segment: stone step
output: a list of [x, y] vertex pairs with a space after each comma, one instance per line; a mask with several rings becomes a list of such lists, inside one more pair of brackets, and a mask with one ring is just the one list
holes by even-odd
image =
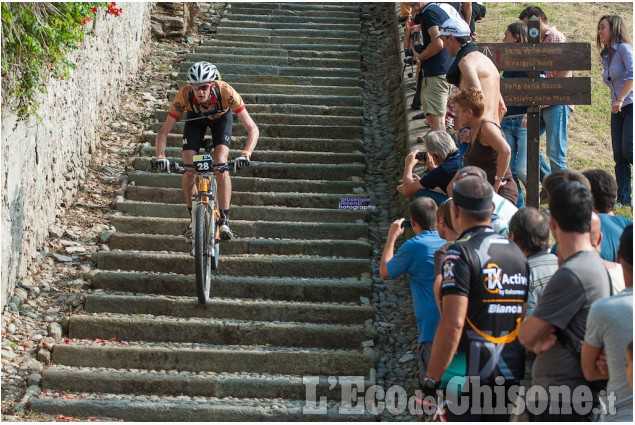
[[278, 19], [274, 16], [269, 16], [265, 19], [260, 20], [255, 17], [251, 17], [251, 19], [236, 19], [237, 16], [244, 17], [248, 17], [245, 15], [228, 15], [220, 20], [217, 30], [221, 34], [227, 29], [241, 28], [279, 30], [286, 30], [293, 29], [297, 31], [296, 34], [302, 35], [306, 33], [310, 33], [315, 30], [332, 32], [334, 35], [339, 36], [341, 32], [360, 31], [361, 27], [360, 21], [354, 22], [352, 20], [342, 23], [327, 21], [302, 20], [298, 19], [288, 21], [282, 17], [284, 19]]
[[[231, 220], [256, 220], [286, 222], [304, 222], [302, 221], [325, 223], [352, 223], [363, 224], [368, 218], [369, 210], [335, 209], [304, 208], [274, 207], [268, 206], [266, 207], [231, 205]], [[135, 216], [178, 218], [190, 218], [186, 205], [156, 204], [157, 203], [121, 201], [116, 204], [117, 211]]]
[[[281, 138], [296, 137], [305, 138], [317, 134], [322, 138], [328, 138], [337, 139], [344, 138], [353, 139], [358, 138], [363, 135], [363, 129], [358, 126], [339, 126], [335, 127], [315, 125], [300, 125], [268, 124], [256, 123], [260, 133], [264, 137], [283, 137]], [[236, 117], [237, 125], [233, 125], [233, 134], [239, 136], [245, 136], [247, 132]], [[184, 121], [178, 121], [173, 128], [170, 134], [182, 134], [184, 129]], [[158, 132], [163, 124], [162, 122], [157, 122], [150, 125], [151, 131]]]
[[[309, 208], [341, 208], [344, 206], [351, 207], [351, 200], [357, 199], [351, 194], [296, 193], [260, 192], [240, 192], [233, 190], [231, 199], [234, 204], [245, 206], [249, 205], [266, 206], [284, 205], [288, 207]], [[128, 200], [135, 201], [160, 203], [175, 204], [182, 204], [185, 202], [183, 193], [181, 189], [173, 188], [150, 187], [140, 186], [128, 186], [126, 194]], [[365, 208], [370, 206], [360, 204], [355, 206], [359, 208]]]
[[214, 298], [210, 298], [205, 305], [199, 304], [197, 300], [189, 297], [176, 298], [172, 296], [151, 296], [134, 294], [112, 295], [87, 295], [85, 303], [85, 310], [89, 313], [112, 313], [142, 315], [167, 316], [186, 318], [224, 318], [236, 320], [265, 321], [300, 322], [322, 324], [362, 324], [367, 320], [373, 320], [375, 312], [370, 305], [349, 305], [330, 303], [292, 302]]
[[[356, 278], [369, 271], [370, 265], [370, 260], [366, 259], [308, 256], [295, 257], [247, 255], [237, 256], [221, 255], [218, 274], [233, 276], [286, 277], [329, 278]], [[188, 254], [138, 251], [115, 251], [101, 251], [91, 256], [99, 269], [108, 270], [148, 271], [162, 273], [174, 273], [183, 275], [194, 274], [194, 259]]]
[[356, 116], [361, 117], [363, 112], [361, 107], [343, 106], [306, 105], [290, 104], [250, 104], [248, 107], [248, 112], [256, 114], [291, 114], [311, 116], [353, 117], [351, 116]]
[[[322, 279], [312, 278], [266, 278], [258, 277], [226, 276], [221, 274], [215, 276], [212, 289], [212, 295], [220, 297], [315, 302], [359, 302], [360, 297], [370, 298], [372, 290], [370, 280], [351, 278]], [[172, 296], [196, 297], [194, 276], [171, 275], [130, 272], [98, 271], [89, 277], [96, 290], [132, 292], [139, 294], [157, 294]]]
[[[331, 58], [361, 61], [361, 55], [359, 51], [355, 51], [351, 45], [351, 51], [341, 51], [340, 46], [335, 47], [332, 45], [304, 45], [298, 44], [296, 45], [286, 44], [263, 46], [259, 44], [256, 50], [259, 56], [284, 56], [294, 58], [320, 58], [324, 59]], [[197, 54], [220, 55], [249, 55], [254, 54], [254, 44], [242, 43], [223, 42], [216, 40], [213, 45], [198, 46], [195, 51]]]
[[[309, 192], [332, 193], [352, 193], [361, 198], [366, 197], [366, 192], [362, 189], [362, 182], [315, 180], [260, 178], [256, 179], [247, 177], [236, 176], [232, 176], [231, 180], [233, 190], [240, 192], [246, 192], [250, 191], [259, 192], [298, 192], [305, 193]], [[158, 173], [154, 172], [133, 171], [128, 174], [129, 182], [137, 186], [181, 188], [182, 176], [177, 174]], [[170, 150], [179, 148], [166, 148], [167, 154], [172, 157], [176, 157], [176, 153]], [[258, 157], [265, 151], [257, 153]]]
[[[279, 75], [277, 69], [271, 67], [267, 69], [262, 68], [259, 74], [242, 74], [240, 69], [234, 67], [233, 72], [228, 72], [223, 69], [222, 78], [231, 84], [246, 83], [263, 84], [261, 85], [270, 84], [305, 85], [325, 86], [348, 87], [357, 87], [361, 86], [361, 79], [357, 76], [346, 77], [338, 76], [316, 76], [294, 75]], [[186, 84], [185, 80], [177, 78], [178, 88]], [[178, 75], [184, 75], [177, 70]]]
[[[367, 241], [350, 241], [322, 239], [318, 240], [270, 239], [254, 239], [244, 238], [232, 223], [232, 231], [238, 236], [229, 243], [221, 243], [221, 255], [249, 254], [258, 255], [301, 255], [338, 256], [350, 258], [368, 258], [373, 250]], [[108, 244], [111, 249], [146, 251], [164, 251], [188, 253], [192, 250], [192, 243], [183, 236], [127, 234], [117, 232], [110, 236]]]
[[277, 4], [261, 3], [233, 3], [226, 11], [226, 15], [240, 14], [249, 15], [301, 16], [308, 20], [315, 14], [325, 17], [334, 17], [359, 18], [360, 12], [358, 5], [331, 4], [315, 3], [281, 3]]
[[[363, 150], [363, 145], [360, 140], [348, 139], [297, 138], [284, 138], [264, 137], [259, 137], [256, 150], [259, 152], [269, 150], [281, 151], [286, 150], [294, 151], [315, 152], [348, 153]], [[169, 134], [167, 141], [167, 146], [174, 147], [182, 147], [182, 135], [178, 134]], [[156, 132], [150, 131], [145, 131], [142, 136], [142, 141], [154, 146], [156, 139]], [[242, 136], [232, 135], [232, 146], [244, 146], [246, 137]]]
[[69, 337], [75, 339], [108, 340], [114, 337], [119, 341], [134, 341], [176, 343], [191, 343], [221, 345], [269, 345], [281, 347], [305, 347], [331, 349], [360, 349], [362, 341], [374, 339], [374, 327], [366, 327], [359, 325], [320, 324], [310, 323], [252, 321], [225, 319], [159, 317], [148, 315], [141, 316], [137, 315], [100, 313], [92, 314], [72, 315], [69, 320]]
[[[286, 110], [287, 115], [298, 111], [297, 115], [308, 115], [315, 118], [315, 114], [302, 114], [302, 107], [328, 108], [332, 110], [336, 108], [340, 110], [350, 107], [361, 108], [361, 92], [356, 88], [340, 91], [337, 86], [298, 86], [297, 93], [291, 90], [292, 86], [284, 84], [275, 85], [267, 84], [267, 88], [259, 89], [260, 83], [237, 83], [236, 88], [246, 105], [275, 105], [286, 104], [285, 108], [293, 107], [293, 110]], [[168, 99], [173, 99], [179, 90], [174, 89], [167, 92]], [[354, 118], [360, 119], [360, 117], [353, 117], [349, 115], [343, 115], [342, 120]], [[238, 88], [247, 86], [249, 90], [238, 90]], [[328, 116], [338, 117], [332, 114]]]
[[32, 411], [53, 415], [62, 415], [74, 418], [88, 418], [103, 417], [135, 422], [254, 422], [282, 422], [315, 421], [326, 422], [373, 421], [377, 418], [369, 414], [341, 414], [341, 406], [335, 402], [331, 402], [322, 414], [307, 414], [302, 410], [306, 405], [305, 399], [291, 400], [254, 398], [240, 401], [234, 398], [204, 398], [200, 401], [184, 401], [176, 397], [149, 401], [147, 396], [108, 394], [61, 393], [56, 397], [41, 395], [31, 401]]
[[347, 25], [351, 28], [358, 30], [361, 24], [359, 14], [349, 17], [343, 17], [321, 16], [321, 10], [319, 15], [312, 15], [309, 20], [304, 16], [296, 14], [294, 15], [279, 15], [275, 14], [254, 16], [252, 13], [240, 14], [233, 11], [230, 13], [226, 13], [223, 21], [227, 20], [234, 23], [237, 27], [244, 26], [248, 26], [255, 22], [271, 23], [306, 24], [307, 22], [318, 25], [341, 24]]
[[80, 341], [76, 343], [58, 344], [53, 348], [52, 361], [57, 364], [78, 367], [95, 367], [125, 369], [132, 369], [227, 372], [244, 372], [327, 375], [368, 376], [374, 364], [374, 354], [366, 354], [359, 350], [334, 350], [326, 349], [287, 347], [243, 346], [217, 346], [206, 344], [197, 344], [175, 343], [170, 344], [158, 343], [152, 344], [132, 342], [121, 344], [116, 341]]
[[[271, 150], [267, 151], [261, 151], [256, 148], [251, 157], [251, 161], [255, 163], [259, 161], [274, 163], [314, 164], [315, 166], [319, 166], [323, 164], [336, 164], [345, 165], [353, 163], [364, 163], [365, 157], [361, 152], [341, 153], [333, 153], [323, 152], [317, 153], [313, 152], [291, 151], [275, 151]], [[177, 159], [182, 162], [182, 147], [166, 147], [165, 152], [166, 156]], [[141, 149], [140, 154], [150, 158], [154, 157], [156, 152], [154, 147], [145, 147]], [[241, 155], [241, 149], [230, 149], [228, 158], [235, 158]]]
[[[258, 52], [261, 48], [280, 49], [288, 52], [295, 51], [301, 51], [324, 52], [342, 53], [342, 58], [355, 59], [361, 57], [358, 43], [350, 44], [346, 44], [320, 43], [319, 39], [310, 38], [282, 39], [276, 42], [260, 38], [258, 41]], [[202, 40], [202, 44], [195, 49], [202, 49], [201, 53], [208, 52], [205, 49], [209, 47], [251, 48], [253, 53], [254, 45], [253, 40], [249, 41], [242, 41], [234, 38], [230, 40], [210, 39]], [[225, 77], [225, 72], [221, 74]]]
[[246, 65], [259, 65], [285, 67], [314, 67], [340, 69], [359, 69], [361, 64], [360, 60], [322, 57], [323, 58], [301, 57], [291, 57], [287, 55], [273, 55], [269, 56], [262, 54], [257, 50], [252, 49], [251, 54], [246, 55], [240, 52], [230, 53], [229, 54], [217, 52], [207, 53], [201, 53], [197, 51], [186, 55], [186, 63], [204, 61], [215, 63], [223, 61], [227, 61], [235, 64]]
[[[366, 224], [346, 223], [279, 222], [271, 221], [248, 221], [231, 219], [231, 229], [242, 237], [249, 238], [259, 237], [264, 238], [279, 238], [286, 237], [292, 239], [301, 239], [308, 240], [330, 238], [328, 239], [351, 240], [367, 239], [368, 235], [368, 228]], [[187, 218], [178, 219], [174, 218], [140, 217], [124, 216], [113, 216], [110, 221], [118, 232], [133, 234], [182, 235], [186, 229], [191, 220]]]
[[[302, 104], [298, 102], [305, 96], [322, 96], [328, 99], [335, 97], [337, 102], [340, 97], [361, 97], [362, 92], [360, 87], [354, 87], [328, 86], [312, 84], [299, 84], [295, 85], [283, 84], [265, 84], [257, 82], [252, 83], [236, 82], [231, 81], [230, 85], [245, 99], [261, 99], [258, 95], [268, 95], [268, 98], [275, 100], [274, 95], [287, 96], [291, 96], [291, 99], [296, 101], [293, 105], [294, 110], [287, 110], [287, 113], [294, 113], [298, 115], [317, 115], [303, 113], [302, 106], [312, 107], [323, 111], [327, 110], [327, 106], [320, 104]], [[184, 71], [177, 76], [177, 86], [182, 87], [187, 84], [186, 80], [186, 72]], [[362, 120], [362, 115], [355, 116], [350, 113], [342, 114], [344, 118]], [[167, 95], [169, 99], [173, 99], [178, 90], [168, 90]], [[341, 105], [330, 106], [331, 110], [336, 108], [340, 111], [344, 109]], [[287, 106], [285, 105], [279, 105], [275, 101], [268, 105], [275, 106]], [[339, 117], [339, 115], [330, 112], [328, 116]], [[265, 104], [264, 102], [255, 103], [253, 102], [246, 105]], [[251, 111], [254, 113], [260, 113], [262, 112]], [[342, 106], [350, 106], [347, 103]], [[357, 105], [358, 109], [362, 105]]]
[[[252, 112], [251, 108], [249, 108], [250, 115], [259, 126], [265, 124], [276, 124], [301, 125], [305, 124], [338, 127], [338, 126], [353, 127], [357, 127], [357, 131], [361, 134], [363, 131], [363, 121], [361, 117], [346, 116], [318, 115], [274, 113]], [[168, 110], [157, 110], [154, 117], [163, 123], [168, 115]]]
[[[304, 77], [345, 77], [358, 79], [357, 84], [352, 84], [352, 86], [360, 86], [361, 71], [360, 68], [344, 68], [322, 67], [317, 66], [311, 67], [259, 65], [253, 64], [249, 66], [242, 64], [237, 64], [228, 61], [215, 63], [222, 75], [226, 78], [225, 73], [246, 75], [253, 76], [263, 76], [272, 75], [277, 76]], [[186, 72], [192, 66], [193, 62], [189, 61], [179, 63], [178, 72]], [[231, 79], [227, 79], [230, 84], [236, 80]], [[300, 83], [304, 85], [308, 85], [308, 83]], [[328, 102], [323, 104], [329, 105]]]
[[[123, 369], [113, 370], [102, 368], [71, 368], [51, 367], [41, 372], [46, 390], [54, 390], [67, 392], [104, 393], [163, 395], [177, 394], [191, 397], [282, 398], [292, 400], [305, 400], [307, 393], [307, 386], [300, 375], [265, 374], [251, 373], [213, 373], [215, 372], [169, 374], [156, 371], [142, 370], [135, 372]], [[311, 377], [315, 382], [316, 396], [326, 396], [328, 400], [340, 400], [343, 388], [339, 384], [329, 390], [330, 385], [326, 377]], [[373, 380], [362, 380], [365, 388], [374, 384]]]
[[360, 45], [356, 40], [349, 38], [343, 38], [335, 37], [329, 34], [322, 37], [318, 37], [299, 35], [293, 37], [281, 36], [277, 34], [273, 35], [260, 35], [256, 36], [239, 33], [229, 34], [218, 34], [227, 40], [231, 40], [236, 42], [249, 43], [253, 45], [255, 41], [260, 45], [266, 46], [287, 43], [291, 40], [299, 44], [333, 45], [338, 47], [343, 46], [348, 50], [360, 51]]
[[[361, 163], [341, 164], [309, 164], [287, 163], [267, 162], [255, 161], [250, 166], [236, 171], [232, 176], [237, 175], [244, 177], [270, 178], [293, 179], [297, 178], [305, 180], [333, 180], [340, 181], [344, 180], [357, 181], [357, 178], [361, 179], [364, 173], [365, 165]], [[151, 162], [152, 158], [148, 157], [136, 157], [133, 162], [135, 169], [143, 171], [152, 171]], [[173, 157], [172, 160], [178, 159], [182, 163], [182, 159]]]
[[248, 37], [255, 39], [271, 37], [276, 37], [300, 40], [304, 38], [312, 38], [337, 40], [338, 43], [342, 43], [355, 45], [360, 43], [360, 35], [359, 31], [351, 30], [336, 30], [304, 29], [284, 28], [264, 28], [242, 27], [237, 28], [232, 26], [225, 26], [222, 22], [217, 28], [217, 36], [220, 38], [231, 39], [235, 36]]

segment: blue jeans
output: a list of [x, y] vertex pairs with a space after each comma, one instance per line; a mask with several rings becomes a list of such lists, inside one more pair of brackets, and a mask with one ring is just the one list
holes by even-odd
[[520, 208], [524, 206], [524, 201], [521, 189], [520, 182], [526, 186], [527, 178], [527, 129], [520, 126], [524, 115], [515, 115], [517, 116], [504, 117], [501, 123], [501, 128], [510, 147], [511, 151], [510, 163], [509, 166], [518, 188], [519, 197], [518, 195], [517, 207]]
[[424, 197], [428, 197], [435, 201], [436, 204], [439, 205], [444, 201], [448, 199], [448, 196], [438, 192], [432, 190], [426, 189], [421, 189], [415, 193], [414, 198]]
[[615, 173], [618, 189], [617, 202], [626, 205], [631, 205], [631, 196], [632, 192], [631, 183], [631, 175], [633, 160], [633, 103], [622, 108], [620, 112], [611, 114], [611, 132], [613, 155], [615, 163]]
[[[567, 146], [567, 127], [572, 111], [568, 105], [554, 105], [540, 110], [540, 136], [546, 132], [547, 155], [550, 161], [550, 166], [551, 170], [567, 170], [566, 154]], [[543, 159], [541, 162], [541, 170], [545, 164]]]

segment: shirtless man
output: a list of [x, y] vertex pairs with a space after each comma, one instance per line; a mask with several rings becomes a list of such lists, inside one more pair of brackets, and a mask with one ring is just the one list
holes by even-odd
[[448, 51], [449, 55], [455, 58], [446, 76], [448, 82], [462, 89], [475, 88], [483, 93], [485, 100], [484, 117], [499, 124], [507, 109], [500, 91], [500, 74], [493, 62], [486, 56], [480, 52], [476, 43], [472, 41], [470, 28], [463, 20], [449, 19], [443, 23], [437, 36], [443, 41], [444, 49]]

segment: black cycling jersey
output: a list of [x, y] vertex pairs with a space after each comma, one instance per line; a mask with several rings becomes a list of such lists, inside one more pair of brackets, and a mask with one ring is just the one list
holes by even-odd
[[497, 376], [503, 376], [506, 381], [518, 381], [524, 374], [524, 348], [516, 339], [521, 320], [523, 304], [527, 300], [529, 267], [525, 256], [512, 241], [495, 233], [489, 226], [478, 226], [470, 229], [462, 234], [448, 249], [443, 266], [442, 297], [449, 295], [458, 295], [468, 297], [468, 305], [464, 327], [458, 349], [467, 356], [467, 376], [480, 376], [481, 382], [494, 383]]

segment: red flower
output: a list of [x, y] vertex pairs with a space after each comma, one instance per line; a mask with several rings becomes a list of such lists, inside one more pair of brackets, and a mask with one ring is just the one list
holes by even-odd
[[97, 13], [98, 9], [98, 8], [94, 6], [89, 9], [94, 13]]
[[84, 25], [91, 21], [91, 19], [92, 18], [86, 17], [81, 21], [81, 25]]

